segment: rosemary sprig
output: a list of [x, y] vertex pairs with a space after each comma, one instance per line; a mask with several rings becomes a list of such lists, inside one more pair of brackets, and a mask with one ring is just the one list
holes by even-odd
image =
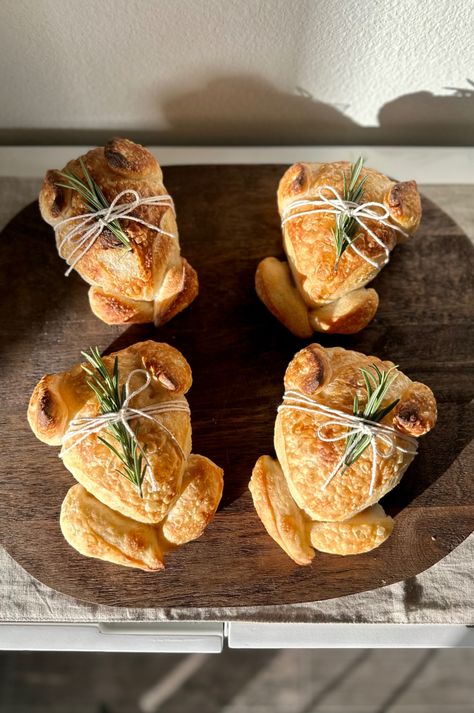
[[[86, 365], [82, 365], [83, 370], [89, 375], [87, 383], [96, 394], [102, 414], [119, 411], [125, 401], [126, 395], [125, 384], [120, 387], [119, 378], [119, 369], [117, 356], [115, 359], [112, 374], [109, 373], [97, 347], [90, 349], [90, 353], [81, 352], [92, 369]], [[142, 486], [146, 472], [147, 464], [143, 452], [138, 443], [137, 439], [130, 434], [122, 423], [112, 423], [106, 427], [117, 442], [116, 446], [101, 436], [97, 438], [113, 452], [123, 465], [122, 470], [117, 471], [137, 487], [140, 497], [143, 497]]]
[[[67, 169], [58, 173], [65, 179], [66, 183], [58, 183], [55, 185], [65, 188], [76, 191], [82, 198], [91, 212], [109, 208], [109, 204], [101, 189], [90, 174], [82, 159], [78, 158], [84, 178], [81, 178]], [[114, 235], [127, 249], [131, 250], [131, 245], [129, 237], [120, 225], [118, 219], [106, 225]]]
[[[396, 378], [396, 374], [390, 377], [391, 372], [397, 369], [396, 365], [387, 370], [382, 372], [375, 364], [371, 364], [372, 372], [364, 368], [360, 369], [363, 376], [367, 392], [367, 401], [363, 411], [359, 413], [359, 402], [357, 394], [354, 396], [353, 409], [353, 414], [369, 421], [380, 422], [398, 403], [399, 399], [394, 400], [386, 406], [382, 406], [383, 401], [391, 385]], [[347, 438], [346, 445], [346, 452], [351, 449], [349, 456], [344, 461], [344, 469], [348, 467], [358, 459], [370, 444], [370, 437], [366, 435], [355, 434]]]
[[[350, 246], [353, 241], [353, 234], [357, 224], [354, 218], [348, 216], [343, 214], [336, 214], [336, 221], [333, 232], [336, 248], [336, 258], [334, 266], [334, 272], [337, 272], [340, 258], [346, 249]], [[359, 182], [360, 173], [364, 164], [364, 159], [360, 156], [355, 164], [351, 164], [351, 171], [348, 185], [345, 173], [343, 173], [343, 200], [358, 203], [361, 201], [364, 191], [364, 185], [368, 176], [364, 176]]]

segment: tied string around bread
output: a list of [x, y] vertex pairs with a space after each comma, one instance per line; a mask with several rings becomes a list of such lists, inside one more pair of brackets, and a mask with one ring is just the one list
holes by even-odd
[[[303, 199], [292, 202], [282, 212], [282, 229], [286, 223], [296, 218], [317, 213], [325, 213], [343, 216], [354, 219], [362, 229], [366, 231], [379, 247], [383, 249], [385, 257], [381, 265], [360, 250], [355, 244], [357, 236], [353, 240], [348, 239], [348, 248], [352, 249], [355, 253], [373, 267], [378, 268], [387, 264], [390, 256], [390, 251], [387, 246], [364, 221], [371, 220], [398, 232], [408, 238], [407, 233], [391, 222], [389, 210], [381, 203], [372, 201], [361, 204], [348, 200], [344, 200], [335, 188], [329, 185], [324, 185], [318, 188], [319, 199]], [[295, 210], [305, 207], [315, 207], [310, 210]]]
[[[143, 197], [136, 191], [132, 189], [126, 189], [117, 195], [108, 207], [98, 210], [66, 218], [58, 222], [54, 227], [56, 233], [61, 227], [73, 224], [59, 242], [58, 249], [60, 256], [65, 259], [69, 266], [65, 273], [66, 277], [70, 274], [79, 260], [90, 250], [102, 233], [104, 229], [117, 220], [124, 219], [143, 225], [153, 231], [172, 238], [177, 238], [174, 234], [167, 232], [156, 225], [148, 222], [132, 214], [134, 210], [142, 206], [165, 206], [171, 208], [175, 214], [174, 204], [171, 196], [167, 194]], [[64, 252], [66, 246], [72, 246], [66, 257]], [[126, 196], [131, 196], [132, 200], [121, 202]]]
[[[129, 424], [131, 420], [142, 418], [152, 421], [168, 435], [183, 461], [187, 458], [175, 435], [159, 420], [154, 416], [171, 412], [179, 412], [190, 413], [189, 406], [185, 399], [165, 401], [137, 408], [131, 407], [131, 401], [147, 388], [151, 380], [150, 374], [145, 369], [135, 369], [129, 374], [125, 383], [125, 392], [126, 396], [120, 410], [105, 413], [89, 417], [79, 417], [72, 419], [63, 440], [63, 444], [67, 441], [74, 438], [72, 443], [63, 447], [59, 455], [62, 459], [70, 451], [92, 435], [97, 434], [113, 424], [122, 424], [127, 432], [135, 442], [147, 465], [151, 491], [156, 491], [158, 487], [144, 449], [139, 442], [135, 433]], [[131, 380], [136, 374], [145, 375], [145, 382], [134, 390], [130, 389]]]
[[[356, 449], [360, 444], [360, 438], [367, 438], [372, 451], [371, 478], [368, 495], [372, 495], [375, 487], [377, 472], [377, 465], [380, 459], [387, 459], [393, 456], [396, 451], [414, 456], [417, 452], [417, 440], [413, 437], [399, 432], [387, 425], [365, 419], [362, 417], [347, 413], [316, 402], [298, 391], [288, 390], [284, 395], [282, 404], [278, 407], [278, 411], [289, 409], [311, 414], [321, 414], [329, 418], [318, 426], [316, 433], [318, 438], [323, 442], [334, 443], [341, 441], [346, 441], [352, 437], [352, 444], [345, 448], [343, 454], [321, 487], [324, 491], [341, 469], [345, 466], [349, 467], [348, 462]], [[340, 427], [344, 430], [334, 435], [327, 435], [327, 430]]]

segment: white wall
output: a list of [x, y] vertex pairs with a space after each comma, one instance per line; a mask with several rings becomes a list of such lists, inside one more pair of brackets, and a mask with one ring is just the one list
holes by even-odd
[[474, 0], [0, 0], [0, 51], [2, 55], [0, 142], [91, 142], [119, 132], [157, 143], [376, 143], [473, 144], [474, 88], [467, 80], [474, 77], [473, 23]]

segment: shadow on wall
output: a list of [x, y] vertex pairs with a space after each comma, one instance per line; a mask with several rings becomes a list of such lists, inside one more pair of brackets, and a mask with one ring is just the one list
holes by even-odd
[[187, 143], [199, 135], [204, 142], [212, 144], [261, 144], [273, 145], [289, 143], [296, 145], [301, 144], [356, 143], [361, 127], [337, 107], [317, 100], [299, 86], [294, 94], [286, 93], [264, 80], [250, 76], [233, 76], [211, 80], [204, 87], [185, 94], [170, 95], [163, 101], [162, 110], [176, 139], [181, 143]]
[[446, 96], [436, 95], [423, 91], [402, 96], [384, 105], [378, 113], [379, 126], [371, 127], [360, 126], [345, 113], [349, 107], [342, 107], [321, 102], [301, 87], [296, 87], [296, 94], [285, 93], [269, 83], [256, 77], [234, 77], [214, 79], [203, 88], [163, 99], [162, 109], [169, 123], [170, 131], [179, 143], [190, 143], [200, 137], [201, 142], [212, 144], [291, 144], [295, 145], [314, 144], [339, 144], [470, 145], [474, 143], [474, 84], [468, 80], [470, 87], [466, 89], [448, 88], [455, 93]]
[[445, 87], [454, 94], [446, 96], [440, 96], [424, 91], [402, 96], [384, 105], [377, 114], [380, 126], [381, 142], [397, 144], [417, 144], [474, 145], [474, 82], [467, 80], [469, 87], [465, 88]]
[[467, 79], [469, 86], [464, 88], [445, 87], [452, 95], [437, 95], [424, 91], [404, 95], [385, 104], [378, 113], [379, 126], [365, 127], [358, 124], [345, 113], [349, 107], [328, 104], [320, 101], [299, 86], [293, 94], [282, 91], [266, 81], [254, 76], [229, 76], [211, 80], [203, 87], [184, 93], [161, 94], [158, 109], [168, 123], [167, 129], [136, 131], [126, 129], [68, 130], [0, 129], [0, 144], [102, 144], [113, 135], [124, 135], [142, 143], [169, 145], [322, 145], [326, 144], [409, 145], [439, 145], [466, 146], [474, 144], [474, 83]]

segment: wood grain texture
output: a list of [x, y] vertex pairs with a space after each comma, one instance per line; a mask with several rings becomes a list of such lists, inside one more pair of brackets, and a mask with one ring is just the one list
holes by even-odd
[[[267, 535], [253, 508], [246, 485], [258, 455], [271, 454], [275, 412], [282, 395], [284, 371], [293, 354], [307, 342], [291, 336], [260, 304], [254, 290], [254, 272], [259, 259], [282, 252], [274, 191], [285, 166], [183, 166], [165, 169], [165, 182], [175, 199], [183, 253], [198, 270], [201, 292], [194, 304], [162, 329], [145, 324], [126, 329], [104, 325], [89, 310], [86, 284], [76, 275], [64, 278], [65, 265], [57, 255], [51, 230], [40, 218], [36, 203], [28, 206], [10, 222], [1, 235], [1, 306], [0, 311], [3, 451], [0, 468], [0, 537], [7, 550], [32, 576], [59, 591], [90, 602], [127, 606], [243, 606], [314, 601], [371, 589], [416, 575], [444, 557], [474, 530], [473, 413], [469, 404], [473, 395], [473, 246], [449, 217], [427, 199], [423, 201], [424, 217], [417, 237], [394, 251], [389, 265], [373, 283], [382, 300], [375, 321], [360, 334], [346, 337], [319, 335], [324, 346], [339, 345], [395, 361], [410, 378], [426, 382], [433, 390], [439, 403], [439, 421], [434, 431], [420, 441], [419, 454], [400, 485], [382, 501], [385, 509], [397, 519], [393, 535], [381, 548], [363, 555], [345, 558], [317, 553], [311, 567], [297, 567]], [[179, 347], [192, 366], [194, 383], [189, 395], [193, 425], [193, 451], [211, 458], [225, 470], [225, 488], [221, 509], [201, 539], [168, 554], [166, 571], [151, 575], [82, 557], [67, 545], [59, 530], [59, 510], [72, 478], [56, 455], [58, 451], [37, 441], [26, 424], [26, 406], [35, 383], [45, 373], [66, 369], [79, 360], [81, 350], [93, 344], [110, 351], [150, 337]]]

